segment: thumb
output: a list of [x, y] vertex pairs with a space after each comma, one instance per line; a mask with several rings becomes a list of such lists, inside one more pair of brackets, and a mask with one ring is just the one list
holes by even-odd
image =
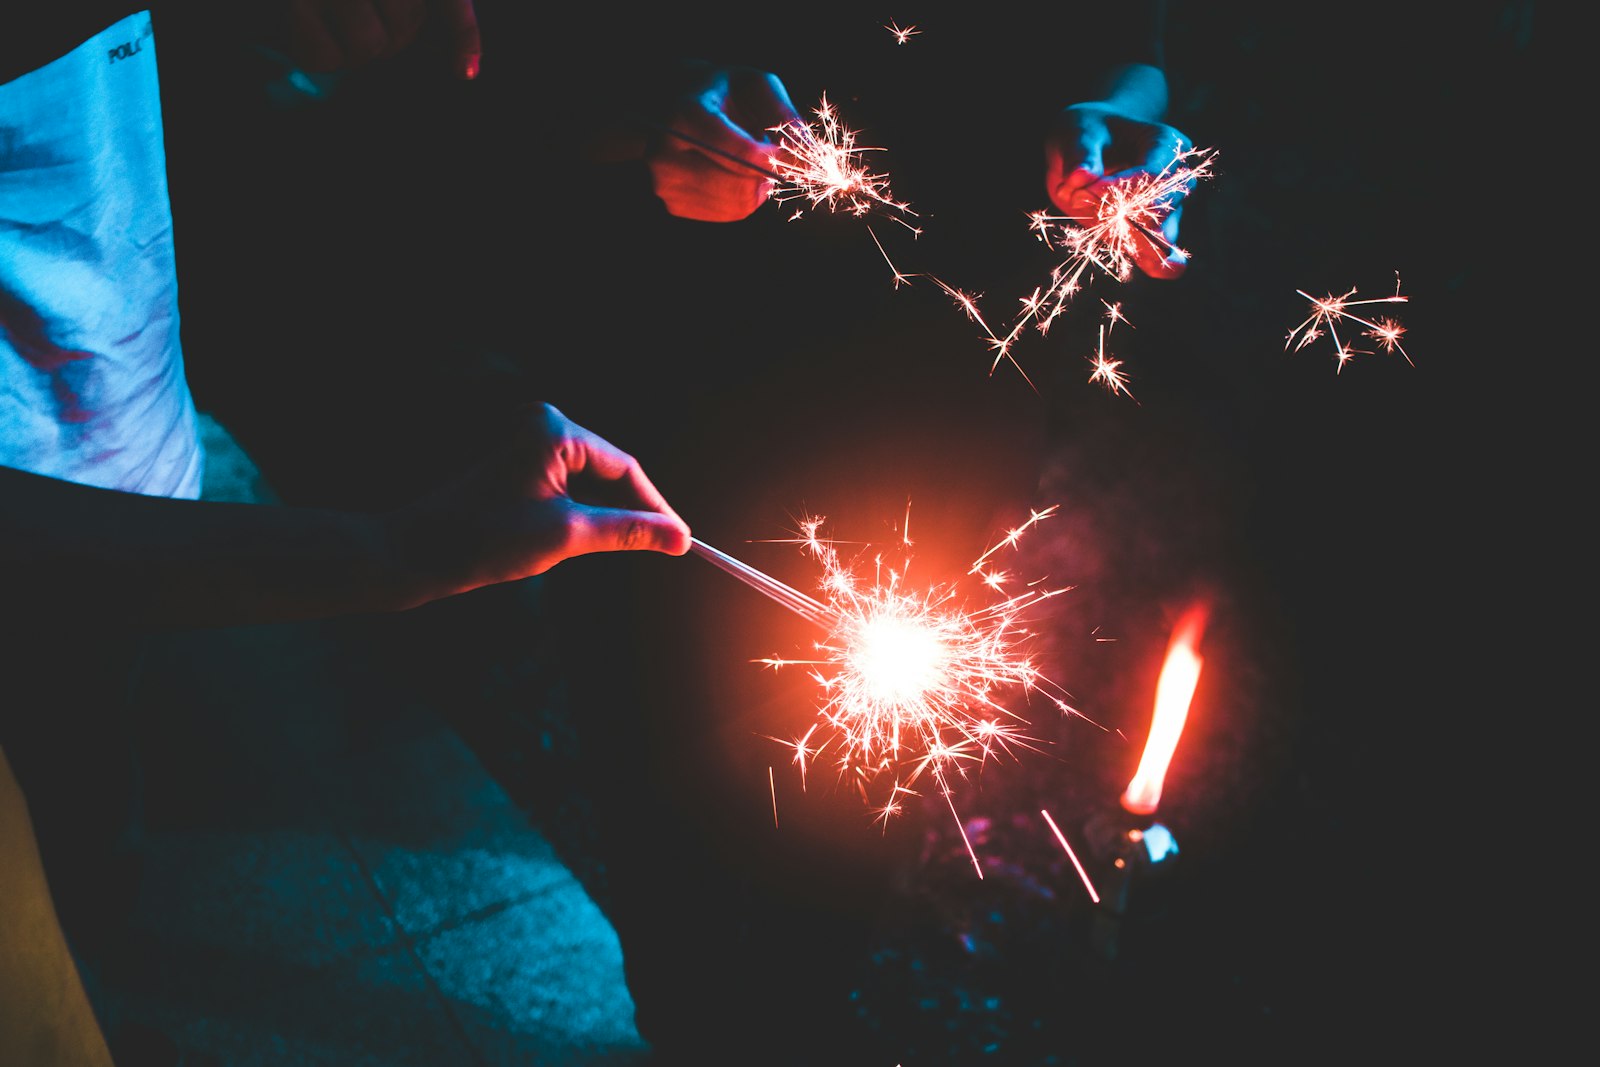
[[689, 550], [690, 536], [687, 526], [675, 516], [656, 512], [575, 505], [586, 520], [576, 525], [569, 547], [572, 555], [608, 551], [656, 551], [671, 555], [683, 555]]

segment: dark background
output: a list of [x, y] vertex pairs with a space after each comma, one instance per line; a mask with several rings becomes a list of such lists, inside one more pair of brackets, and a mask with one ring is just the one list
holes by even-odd
[[[990, 360], [978, 331], [925, 276], [896, 287], [868, 223], [897, 267], [979, 293], [994, 324], [1057, 262], [1027, 233], [1024, 213], [1044, 206], [1035, 128], [1096, 54], [1095, 24], [1051, 28], [989, 5], [944, 36], [938, 14], [887, 13], [924, 31], [899, 47], [876, 18], [783, 11], [745, 60], [780, 72], [803, 111], [825, 91], [919, 213], [920, 238], [890, 222], [766, 208], [724, 227], [666, 218], [638, 172], [582, 165], [562, 140], [563, 112], [625, 71], [630, 53], [595, 29], [481, 4], [487, 53], [478, 83], [451, 83], [426, 52], [295, 95], [268, 53], [218, 42], [199, 24], [160, 27], [187, 356], [198, 400], [234, 432], [290, 503], [389, 508], [441, 477], [480, 443], [500, 404], [538, 396], [633, 452], [703, 539], [806, 589], [815, 575], [784, 538], [800, 513], [825, 514], [839, 537], [883, 541], [909, 510], [920, 575], [951, 575], [1035, 506], [1062, 509], [1024, 542], [1013, 569], [1073, 588], [1036, 621], [1043, 664], [1096, 727], [1029, 709], [1045, 750], [989, 766], [954, 796], [987, 866], [977, 880], [942, 801], [904, 819], [884, 845], [908, 864], [859, 953], [838, 956], [836, 1002], [906, 1062], [1132, 1062], [1141, 1047], [1300, 1063], [1314, 1050], [1382, 1044], [1388, 1055], [1479, 1049], [1513, 1022], [1489, 871], [1512, 833], [1504, 774], [1486, 768], [1482, 744], [1517, 732], [1488, 694], [1497, 630], [1482, 555], [1497, 509], [1484, 484], [1501, 476], [1533, 400], [1506, 375], [1529, 355], [1533, 224], [1519, 204], [1516, 156], [1541, 140], [1532, 3], [1481, 3], [1434, 13], [1369, 3], [1311, 12], [1282, 5], [1176, 5], [1166, 38], [1174, 125], [1219, 154], [1182, 215], [1191, 268], [1176, 282], [1097, 280], [1048, 337], [1029, 336], [1015, 350], [1035, 385]], [[805, 637], [777, 608], [696, 561], [603, 559], [565, 563], [548, 581], [576, 635], [608, 643], [600, 666], [625, 675], [652, 633], [726, 677], [703, 715], [751, 698], [805, 717], [805, 690], [748, 664]], [[1161, 803], [1180, 856], [1135, 881], [1114, 960], [1094, 950], [1095, 911], [1037, 815], [1041, 806], [1087, 843], [1135, 767], [1171, 622], [1197, 597], [1212, 603], [1204, 676]], [[460, 727], [536, 818], [549, 819], [604, 903], [624, 876], [589, 817], [596, 803], [656, 804], [642, 780], [622, 799], [589, 770], [618, 740], [570, 709], [519, 702], [515, 686], [463, 713]], [[395, 662], [441, 690], [476, 686], [528, 653], [492, 592], [415, 613], [394, 638], [432, 654]], [[1399, 276], [1407, 353], [1361, 355], [1339, 370], [1328, 340], [1285, 351], [1310, 294], [1390, 295]], [[1088, 383], [1100, 299], [1121, 301], [1130, 323], [1113, 334], [1133, 398]], [[764, 739], [744, 731], [751, 773], [786, 767]], [[527, 739], [564, 737], [554, 756]]]

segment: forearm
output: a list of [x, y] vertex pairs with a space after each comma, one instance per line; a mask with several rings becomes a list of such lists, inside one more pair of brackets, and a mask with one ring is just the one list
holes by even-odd
[[167, 499], [95, 488], [0, 467], [0, 586], [5, 589], [4, 610], [16, 620], [50, 622], [91, 621], [95, 624], [179, 627], [233, 625], [330, 617], [407, 607], [420, 599], [395, 559], [382, 518], [327, 510]]

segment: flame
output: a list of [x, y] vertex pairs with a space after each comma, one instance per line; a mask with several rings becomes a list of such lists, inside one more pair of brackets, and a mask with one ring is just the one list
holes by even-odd
[[1158, 682], [1151, 728], [1139, 765], [1121, 799], [1122, 807], [1135, 814], [1148, 815], [1156, 812], [1168, 766], [1184, 727], [1203, 661], [1197, 650], [1208, 612], [1204, 604], [1197, 603], [1189, 608], [1174, 629]]

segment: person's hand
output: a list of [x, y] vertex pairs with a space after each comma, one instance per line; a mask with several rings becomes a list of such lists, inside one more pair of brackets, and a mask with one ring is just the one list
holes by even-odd
[[473, 0], [289, 0], [289, 44], [291, 57], [307, 71], [322, 73], [360, 67], [394, 55], [410, 45], [429, 23], [447, 36], [453, 70], [460, 78], [473, 79], [478, 75], [481, 56], [480, 34]]
[[[1046, 187], [1052, 201], [1067, 217], [1094, 219], [1112, 184], [1154, 177], [1183, 158], [1193, 147], [1187, 136], [1168, 124], [1139, 117], [1111, 102], [1073, 104], [1063, 109], [1046, 141]], [[1161, 221], [1158, 235], [1136, 240], [1129, 252], [1140, 271], [1153, 278], [1175, 278], [1184, 271], [1188, 259], [1177, 243], [1183, 198], [1193, 185], [1192, 181], [1156, 208]]]
[[655, 193], [672, 216], [701, 221], [730, 222], [747, 218], [769, 198], [776, 184], [769, 174], [780, 147], [766, 136], [771, 128], [802, 121], [778, 76], [748, 67], [723, 67], [700, 63], [692, 65], [690, 82], [665, 115], [664, 125], [685, 135], [662, 131], [645, 153]]
[[550, 404], [538, 404], [524, 414], [509, 443], [461, 478], [428, 497], [386, 518], [393, 555], [418, 603], [542, 573], [566, 559], [583, 554], [612, 551], [647, 550], [682, 556], [690, 546], [690, 529], [665, 500], [632, 456], [571, 420]]

